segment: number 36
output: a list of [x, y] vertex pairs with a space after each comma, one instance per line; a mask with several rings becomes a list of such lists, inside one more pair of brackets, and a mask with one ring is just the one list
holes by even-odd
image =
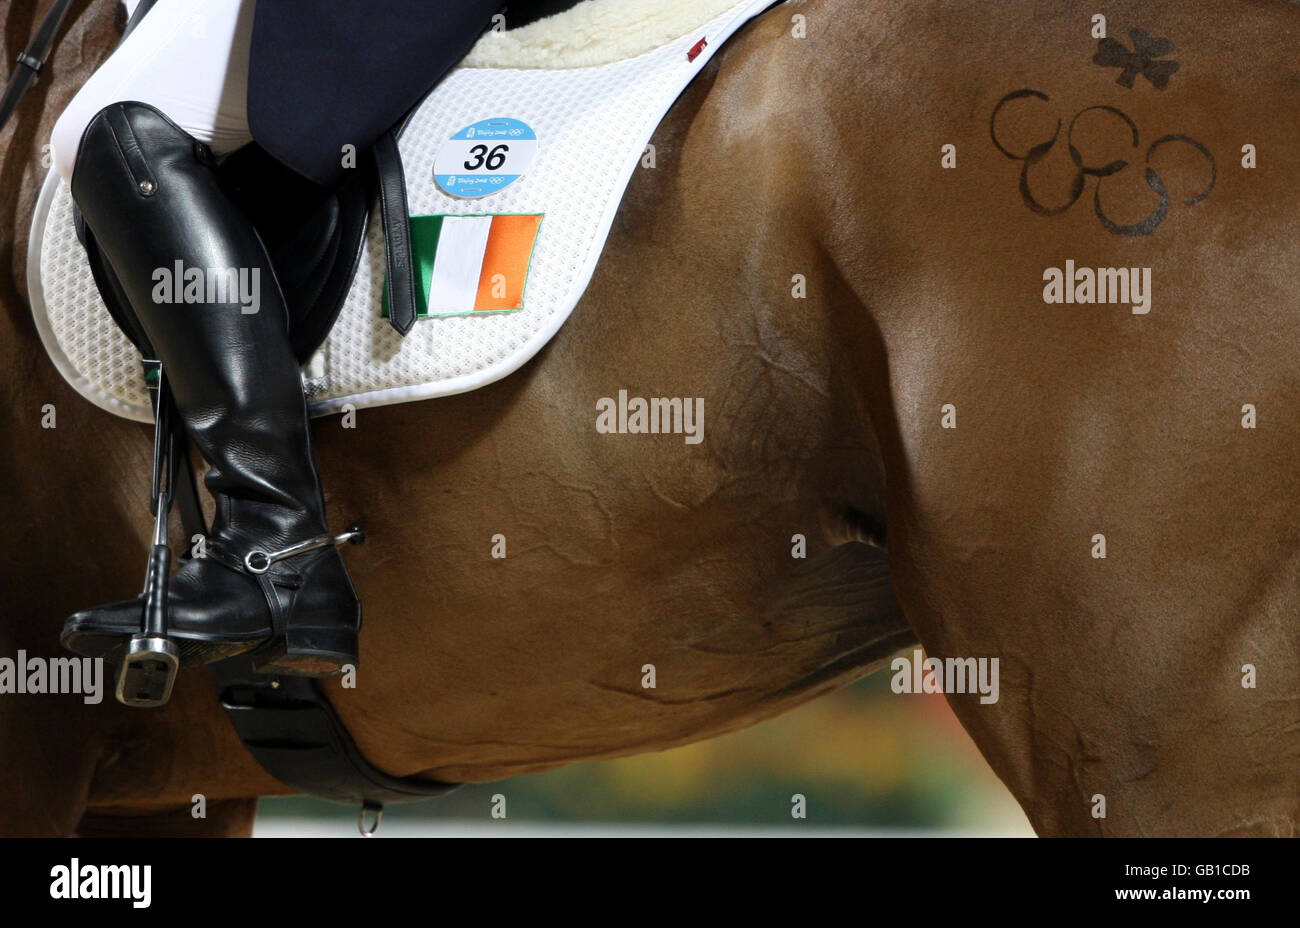
[[473, 171], [485, 166], [489, 170], [495, 171], [500, 168], [504, 162], [509, 149], [508, 144], [500, 144], [493, 147], [489, 150], [486, 145], [479, 144], [472, 147], [470, 151], [474, 158], [464, 162], [464, 169]]

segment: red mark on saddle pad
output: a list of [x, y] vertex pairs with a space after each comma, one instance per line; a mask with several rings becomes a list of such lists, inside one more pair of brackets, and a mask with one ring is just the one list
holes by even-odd
[[700, 53], [706, 46], [707, 42], [706, 38], [701, 38], [687, 53], [688, 62], [693, 62]]

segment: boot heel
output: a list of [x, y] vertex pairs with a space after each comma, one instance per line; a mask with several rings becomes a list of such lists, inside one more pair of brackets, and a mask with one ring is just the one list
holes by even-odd
[[337, 676], [344, 672], [344, 665], [358, 665], [358, 634], [350, 629], [291, 626], [286, 630], [285, 637], [252, 655], [252, 667], [257, 673], [320, 677]]

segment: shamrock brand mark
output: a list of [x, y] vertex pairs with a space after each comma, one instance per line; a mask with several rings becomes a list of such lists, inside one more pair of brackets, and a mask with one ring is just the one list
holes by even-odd
[[1180, 62], [1172, 60], [1153, 60], [1170, 53], [1173, 49], [1173, 43], [1165, 38], [1153, 38], [1144, 30], [1135, 28], [1128, 32], [1134, 47], [1131, 52], [1118, 40], [1108, 37], [1099, 39], [1097, 51], [1091, 61], [1103, 67], [1117, 67], [1122, 68], [1115, 82], [1126, 88], [1132, 88], [1139, 73], [1158, 89], [1164, 90], [1171, 76], [1180, 68]]

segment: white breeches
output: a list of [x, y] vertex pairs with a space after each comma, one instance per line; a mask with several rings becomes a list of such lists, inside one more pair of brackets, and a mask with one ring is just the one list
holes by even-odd
[[[64, 180], [70, 182], [82, 133], [96, 113], [113, 102], [139, 101], [156, 107], [191, 135], [208, 144], [219, 158], [251, 141], [246, 106], [248, 66], [255, 0], [158, 0], [128, 37], [91, 76], [58, 118], [51, 135], [53, 162]], [[127, 0], [129, 12], [136, 4]]]

